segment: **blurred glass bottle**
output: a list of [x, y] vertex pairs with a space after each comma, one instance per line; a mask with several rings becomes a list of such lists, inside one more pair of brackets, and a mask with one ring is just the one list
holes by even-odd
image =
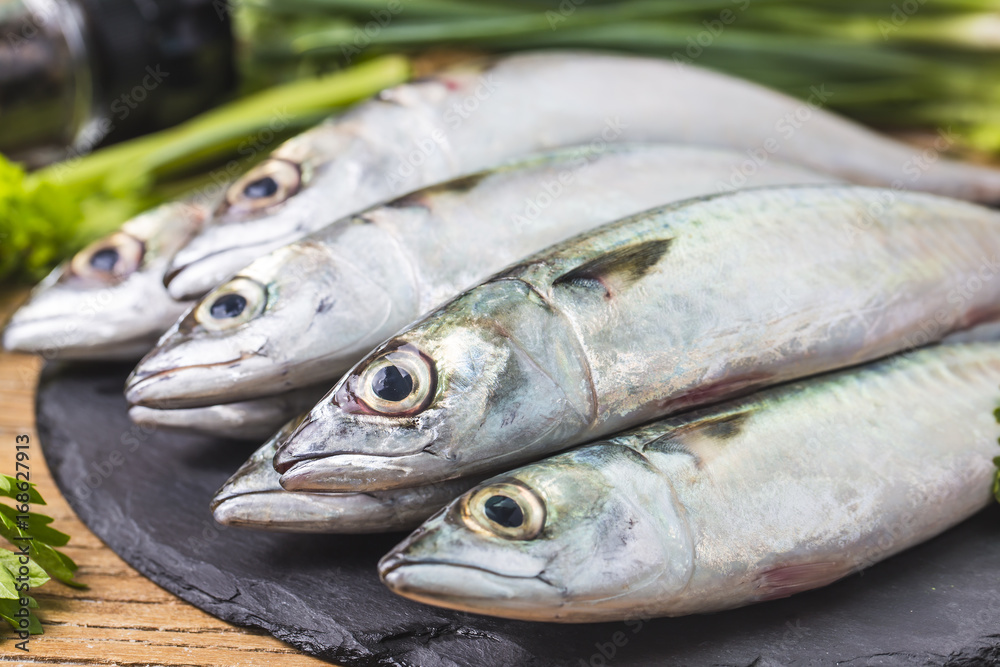
[[88, 152], [94, 148], [175, 124], [223, 100], [235, 85], [229, 10], [226, 0], [0, 0], [0, 152], [34, 166]]

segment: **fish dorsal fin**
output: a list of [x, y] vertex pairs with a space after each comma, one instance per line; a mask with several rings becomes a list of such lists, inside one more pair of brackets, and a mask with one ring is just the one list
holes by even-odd
[[565, 285], [591, 289], [598, 289], [604, 292], [606, 297], [610, 298], [614, 292], [625, 288], [642, 278], [651, 268], [657, 264], [669, 248], [672, 239], [655, 239], [631, 244], [611, 250], [570, 270], [554, 279], [551, 286], [556, 287]]

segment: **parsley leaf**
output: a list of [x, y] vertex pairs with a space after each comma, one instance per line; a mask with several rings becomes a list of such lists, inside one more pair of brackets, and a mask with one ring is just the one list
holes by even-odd
[[[0, 474], [0, 497], [10, 498], [16, 505], [0, 504], [0, 535], [17, 548], [13, 550], [0, 547], [0, 618], [4, 619], [16, 630], [39, 634], [43, 633], [42, 625], [32, 610], [39, 606], [28, 592], [54, 579], [72, 587], [86, 588], [74, 578], [78, 567], [68, 556], [55, 549], [67, 544], [71, 537], [51, 527], [52, 517], [28, 511], [26, 505], [46, 505], [35, 485]], [[22, 605], [22, 601], [27, 602], [27, 612]], [[22, 554], [27, 550], [27, 558]]]

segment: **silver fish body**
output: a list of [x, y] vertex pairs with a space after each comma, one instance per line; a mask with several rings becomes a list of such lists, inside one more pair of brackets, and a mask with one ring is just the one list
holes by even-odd
[[[170, 294], [179, 299], [197, 298], [257, 257], [347, 215], [403, 193], [537, 151], [591, 142], [662, 141], [747, 151], [747, 169], [776, 158], [859, 183], [922, 190], [974, 200], [1000, 201], [1000, 171], [948, 161], [920, 159], [919, 151], [883, 137], [804, 102], [713, 72], [658, 59], [580, 52], [543, 52], [519, 54], [465, 66], [387, 90], [371, 101], [282, 145], [270, 158], [233, 184], [224, 203], [206, 229], [174, 258], [168, 277]], [[735, 170], [727, 180], [738, 188], [747, 170]], [[788, 121], [807, 112], [808, 122]]]
[[[336, 380], [371, 349], [417, 317], [511, 263], [548, 246], [612, 220], [669, 202], [716, 192], [746, 158], [737, 152], [681, 146], [623, 144], [599, 150], [567, 149], [529, 158], [418, 191], [344, 220], [256, 260], [193, 306], [189, 316], [170, 330], [136, 369], [125, 393], [131, 403], [153, 407], [193, 407], [223, 401], [246, 400], [310, 383]], [[756, 168], [746, 185], [830, 183], [834, 180], [775, 160]], [[213, 308], [233, 295], [243, 299], [250, 317], [224, 310], [217, 318]]]
[[747, 398], [679, 416], [529, 465], [483, 483], [436, 515], [380, 562], [380, 576], [392, 590], [415, 600], [465, 611], [536, 621], [587, 622], [711, 612], [782, 597], [827, 584], [943, 532], [990, 503], [999, 428], [992, 414], [1000, 395], [1000, 343], [932, 347], [865, 366], [766, 390]]
[[194, 433], [229, 439], [262, 441], [271, 436], [292, 418], [308, 410], [327, 392], [327, 385], [307, 387], [259, 399], [219, 404], [195, 408], [163, 410], [132, 405], [129, 409], [129, 417], [135, 423], [154, 429]]
[[212, 502], [213, 517], [221, 524], [285, 532], [350, 534], [388, 532], [414, 528], [457, 496], [475, 485], [480, 479], [451, 481], [431, 486], [367, 494], [295, 493], [284, 490], [279, 484], [279, 476], [273, 468], [272, 459], [280, 439], [293, 429], [299, 420], [292, 420], [253, 455], [216, 494]]
[[850, 186], [804, 186], [756, 189], [682, 202], [618, 221], [545, 250], [468, 291], [390, 339], [348, 373], [312, 411], [274, 457], [285, 488], [296, 490], [360, 491], [407, 486], [498, 470], [671, 414], [786, 381], [867, 361], [931, 342], [997, 317], [1000, 294], [1000, 214], [983, 207], [928, 195]]
[[3, 346], [6, 350], [42, 354], [48, 358], [72, 359], [135, 360], [148, 352], [157, 339], [187, 308], [187, 304], [178, 303], [169, 296], [162, 282], [163, 273], [171, 256], [198, 230], [211, 211], [206, 200], [169, 202], [139, 215], [125, 223], [120, 230], [89, 245], [56, 269], [34, 289], [28, 301], [13, 315], [3, 334]]

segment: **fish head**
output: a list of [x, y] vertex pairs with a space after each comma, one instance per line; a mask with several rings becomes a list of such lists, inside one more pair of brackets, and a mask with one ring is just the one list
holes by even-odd
[[414, 600], [460, 610], [528, 620], [588, 621], [642, 614], [640, 599], [651, 595], [659, 601], [683, 594], [693, 570], [693, 547], [685, 520], [673, 499], [669, 482], [634, 449], [605, 443], [558, 455], [487, 481], [452, 502], [382, 559], [378, 566], [382, 580], [392, 591]]
[[377, 245], [379, 231], [369, 224], [346, 220], [338, 231], [338, 245], [304, 238], [259, 258], [198, 301], [179, 324], [170, 330], [136, 368], [127, 385], [126, 396], [131, 403], [151, 407], [198, 407], [223, 400], [227, 402], [246, 400], [321, 381], [334, 382], [377, 343], [413, 317], [412, 304], [416, 302], [410, 281], [385, 278], [399, 269], [394, 246]]
[[162, 275], [171, 254], [195, 232], [208, 214], [208, 209], [197, 204], [173, 202], [136, 216], [114, 233], [90, 244], [56, 269], [34, 289], [28, 301], [13, 315], [4, 332], [3, 347], [9, 350], [44, 354], [48, 358], [83, 359], [118, 359], [133, 360], [141, 356], [187, 306], [172, 301], [162, 284]]
[[172, 257], [163, 279], [170, 294], [177, 300], [190, 300], [200, 297], [255, 259], [339, 218], [339, 214], [331, 215], [330, 210], [338, 200], [348, 197], [358, 183], [348, 164], [337, 170], [329, 155], [336, 153], [342, 134], [307, 132], [286, 142], [262, 162], [252, 168], [228, 187], [222, 200], [202, 230]]
[[[369, 491], [420, 485], [489, 471], [512, 460], [523, 460], [535, 456], [538, 447], [564, 438], [564, 429], [578, 428], [581, 418], [550, 358], [540, 364], [534, 338], [544, 338], [553, 313], [531, 297], [531, 290], [519, 281], [499, 280], [472, 289], [383, 344], [353, 368], [311, 411], [308, 418], [276, 452], [275, 467], [282, 475], [282, 485], [288, 490]], [[547, 348], [558, 349], [559, 341], [544, 341]]]

